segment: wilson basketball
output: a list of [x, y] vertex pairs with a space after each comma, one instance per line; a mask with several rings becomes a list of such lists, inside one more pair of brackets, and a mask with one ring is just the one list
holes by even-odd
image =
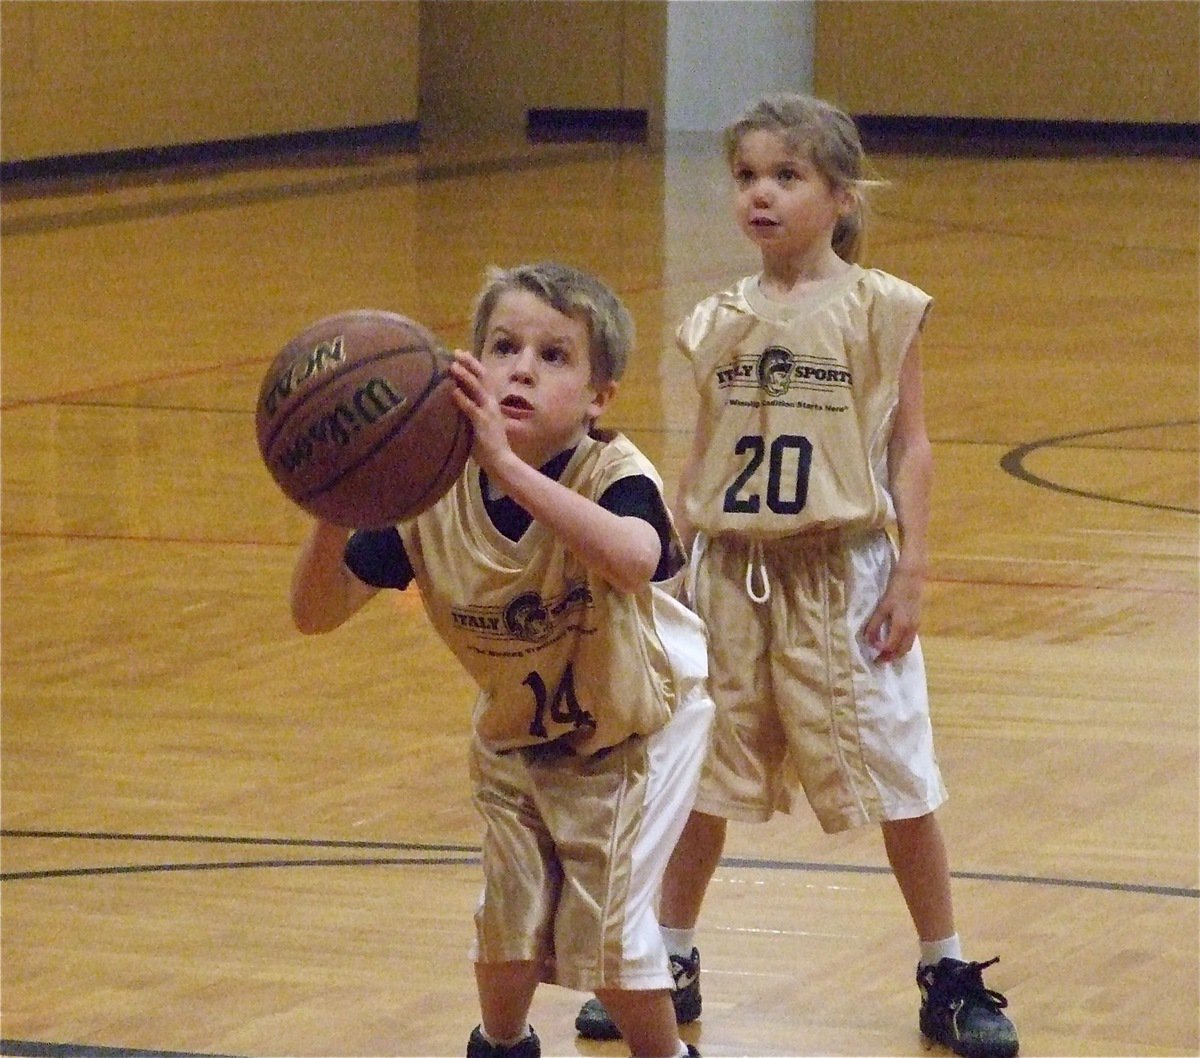
[[452, 358], [428, 330], [402, 315], [378, 310], [354, 310], [320, 319], [287, 343], [272, 362], [261, 385], [256, 410], [257, 439], [262, 459], [287, 498], [321, 520], [351, 528], [379, 528], [416, 516], [442, 497], [462, 471], [473, 439], [470, 423], [451, 398], [455, 384], [447, 369]]

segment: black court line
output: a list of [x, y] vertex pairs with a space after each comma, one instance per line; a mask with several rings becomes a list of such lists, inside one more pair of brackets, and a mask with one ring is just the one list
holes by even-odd
[[1088, 438], [1135, 431], [1200, 425], [1200, 420], [1181, 420], [1105, 428], [1060, 435], [1031, 442], [1015, 447], [1003, 455], [1000, 461], [1001, 468], [1015, 478], [1033, 486], [1073, 496], [1138, 507], [1189, 514], [1200, 514], [1200, 509], [1176, 505], [1137, 500], [1066, 486], [1035, 474], [1025, 468], [1024, 459], [1034, 451]]
[[[0, 837], [218, 844], [315, 848], [397, 849], [416, 852], [454, 852], [455, 856], [367, 857], [323, 858], [136, 865], [2, 873], [0, 881], [162, 872], [209, 871], [227, 869], [349, 866], [478, 865], [480, 852], [477, 846], [414, 843], [303, 839], [289, 839], [36, 830], [0, 829]], [[951, 876], [958, 879], [1096, 890], [1121, 893], [1200, 899], [1200, 888], [987, 872], [953, 871]], [[733, 857], [722, 857], [720, 866], [806, 873], [890, 875], [890, 867]]]
[[261, 187], [187, 194], [159, 201], [94, 207], [0, 220], [0, 236], [35, 235], [58, 231], [102, 226], [136, 220], [181, 216], [290, 199], [311, 198], [497, 173], [545, 169], [582, 161], [594, 161], [617, 156], [627, 145], [554, 152], [545, 156], [510, 156], [472, 162], [420, 163], [397, 169], [298, 181]]
[[311, 867], [386, 866], [415, 866], [476, 865], [481, 862], [480, 856], [461, 858], [435, 857], [324, 858], [168, 863], [6, 872], [0, 872], [0, 881], [39, 880], [58, 878], [201, 871]]
[[0, 837], [177, 843], [325, 848], [473, 853], [478, 851], [477, 847], [468, 845], [385, 841], [256, 837], [219, 835], [183, 835], [128, 832], [72, 831], [4, 828], [0, 832]]
[[449, 855], [419, 855], [384, 857], [363, 857], [182, 862], [0, 872], [0, 881], [36, 880], [40, 879], [173, 872], [281, 868], [290, 867], [475, 865], [480, 862], [478, 848], [464, 845], [352, 840], [290, 839], [222, 836], [2, 829], [0, 837], [153, 843], [286, 847], [311, 849], [382, 850], [418, 853], [440, 853]]
[[235, 1056], [211, 1054], [200, 1052], [186, 1052], [162, 1050], [150, 1050], [89, 1045], [55, 1043], [8, 1039], [0, 1039], [0, 1055], [16, 1058], [143, 1058], [212, 1058], [235, 1058]]

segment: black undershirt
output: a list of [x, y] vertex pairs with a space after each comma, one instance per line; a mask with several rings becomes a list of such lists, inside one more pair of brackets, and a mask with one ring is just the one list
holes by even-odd
[[[359, 530], [353, 533], [346, 545], [344, 560], [347, 566], [360, 580], [375, 587], [404, 589], [411, 583], [415, 575], [398, 530], [394, 526], [377, 530]], [[653, 481], [644, 475], [634, 475], [620, 479], [608, 488], [597, 501], [601, 507], [617, 515], [640, 517], [656, 529], [660, 542], [660, 561], [652, 579], [659, 582], [676, 570], [671, 547], [670, 521], [660, 494]], [[518, 541], [532, 523], [532, 516], [507, 495], [489, 500], [486, 475], [481, 472], [481, 488], [487, 513], [494, 527], [509, 540]], [[555, 480], [559, 479], [575, 450], [570, 449], [554, 457], [540, 471]]]

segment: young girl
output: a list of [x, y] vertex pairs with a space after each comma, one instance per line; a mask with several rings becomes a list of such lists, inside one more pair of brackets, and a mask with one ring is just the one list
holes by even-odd
[[[719, 711], [697, 802], [665, 876], [661, 918], [676, 974], [675, 1005], [681, 1022], [700, 1015], [699, 954], [691, 943], [703, 896], [722, 853], [727, 820], [762, 821], [796, 807], [801, 791], [827, 833], [878, 822], [887, 854], [919, 937], [920, 1031], [962, 1055], [1007, 1058], [1019, 1048], [1004, 997], [982, 984], [983, 963], [966, 962], [955, 930], [947, 853], [934, 811], [946, 797], [934, 752], [918, 628], [930, 513], [931, 449], [924, 422], [919, 339], [931, 298], [902, 279], [855, 264], [864, 231], [864, 158], [857, 130], [848, 115], [818, 99], [784, 93], [761, 99], [726, 131], [725, 146], [734, 181], [734, 210], [742, 233], [761, 250], [762, 270], [698, 304], [676, 333], [701, 395], [701, 412], [680, 484], [679, 530], [693, 547], [694, 604], [709, 627], [723, 630], [710, 644], [710, 686]], [[579, 1013], [578, 1030], [595, 1038], [616, 1033], [594, 999]]]
[[593, 428], [615, 391], [632, 344], [632, 324], [624, 307], [600, 281], [569, 267], [549, 263], [492, 272], [476, 306], [472, 354], [455, 354], [456, 400], [475, 426], [472, 458], [453, 489], [430, 510], [394, 529], [353, 533], [317, 523], [302, 550], [292, 582], [292, 613], [299, 630], [313, 634], [338, 627], [381, 588], [403, 589], [415, 579], [433, 625], [481, 687], [474, 709], [471, 766], [475, 803], [484, 820], [484, 888], [476, 915], [475, 966], [482, 1016], [467, 1045], [467, 1058], [538, 1058], [541, 1044], [526, 1020], [536, 986], [542, 979], [601, 995], [635, 1055], [669, 1058], [696, 1053], [681, 1043], [669, 995], [672, 980], [655, 908], [664, 867], [692, 804], [714, 709], [707, 695], [704, 626], [661, 586], [683, 561], [653, 466], [626, 438]]

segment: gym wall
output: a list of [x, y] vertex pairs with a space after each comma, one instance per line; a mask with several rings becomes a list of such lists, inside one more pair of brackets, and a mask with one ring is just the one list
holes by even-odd
[[416, 122], [418, 111], [419, 4], [404, 2], [294, 3], [287, 0], [154, 2], [58, 0], [52, 3], [6, 0], [0, 4], [0, 155], [4, 162], [251, 138], [339, 128]]
[[473, 130], [523, 130], [529, 110], [645, 111], [650, 139], [657, 141], [662, 131], [666, 69], [667, 4], [661, 0], [601, 0], [595, 3], [578, 0], [427, 0], [421, 4], [420, 96], [422, 126], [437, 135]]
[[858, 115], [1081, 122], [1190, 123], [1200, 122], [1200, 5], [1191, 0], [1105, 0], [957, 0], [951, 4], [905, 0], [857, 3], [818, 1], [815, 24], [815, 90]]
[[[651, 143], [663, 130], [669, 4], [663, 0], [341, 0], [335, 3], [297, 3], [290, 0], [55, 0], [3, 0], [0, 11], [0, 161], [11, 162], [379, 125], [409, 126], [431, 136], [522, 131], [529, 109], [644, 112]], [[958, 0], [954, 3], [778, 0], [775, 13], [794, 7], [801, 36], [814, 35], [813, 88], [857, 114], [1098, 122], [1195, 123], [1200, 119], [1200, 6], [1191, 0]], [[760, 68], [762, 50], [746, 48], [738, 20], [746, 5], [725, 0], [671, 0], [709, 9], [707, 46], [728, 52], [720, 69]], [[712, 64], [688, 63], [697, 68], [671, 72], [672, 83], [698, 95], [711, 90]]]

